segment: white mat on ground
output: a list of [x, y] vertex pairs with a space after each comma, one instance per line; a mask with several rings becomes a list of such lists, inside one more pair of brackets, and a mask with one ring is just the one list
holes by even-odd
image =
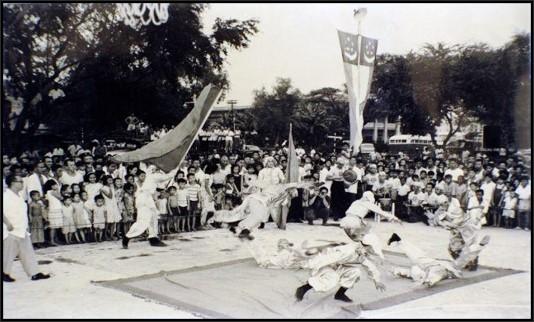
[[[294, 295], [295, 289], [306, 282], [309, 272], [305, 270], [298, 271], [263, 269], [258, 267], [253, 259], [243, 259], [187, 269], [99, 283], [106, 286], [129, 292], [136, 295], [211, 318], [270, 318], [274, 319], [291, 318], [316, 319], [323, 318], [355, 318], [359, 316], [359, 305], [340, 302], [333, 299], [333, 293], [324, 293], [308, 292], [302, 302], [296, 302]], [[477, 272], [467, 272], [462, 280], [448, 280], [430, 289], [419, 285], [409, 280], [396, 278], [386, 271], [382, 270], [383, 280], [387, 287], [386, 293], [376, 291], [372, 282], [365, 275], [347, 294], [356, 303], [360, 303], [363, 310], [380, 309], [469, 284], [513, 274], [520, 271], [491, 268], [481, 266]], [[409, 261], [402, 255], [386, 252], [386, 259], [396, 265], [407, 266]]]

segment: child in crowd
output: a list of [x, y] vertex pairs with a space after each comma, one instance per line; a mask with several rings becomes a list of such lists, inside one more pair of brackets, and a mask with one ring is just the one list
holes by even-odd
[[34, 247], [38, 248], [43, 245], [44, 241], [44, 219], [46, 216], [46, 209], [41, 199], [40, 193], [33, 189], [30, 193], [30, 202], [28, 206], [30, 223], [30, 234], [32, 243]]
[[517, 195], [513, 189], [514, 188], [504, 190], [499, 206], [502, 208], [502, 217], [504, 221], [504, 227], [508, 229], [511, 228], [516, 217], [516, 208], [518, 200]]
[[79, 242], [78, 237], [74, 234], [76, 231], [76, 227], [74, 221], [74, 209], [72, 205], [72, 197], [66, 197], [63, 202], [62, 211], [63, 219], [63, 223], [62, 232], [65, 236], [65, 240], [66, 244], [72, 243], [72, 240], [73, 235], [78, 243]]
[[156, 206], [158, 210], [159, 214], [158, 220], [159, 232], [161, 234], [163, 234], [170, 233], [169, 228], [169, 218], [167, 206], [167, 194], [165, 190], [163, 189], [158, 188], [156, 189], [159, 193], [158, 199], [156, 201]]
[[176, 193], [177, 203], [179, 210], [180, 216], [179, 214], [180, 228], [181, 231], [191, 231], [192, 227], [191, 226], [191, 219], [189, 215], [189, 205], [188, 190], [186, 189], [186, 185], [187, 181], [183, 178], [179, 178], [177, 181], [178, 185], [178, 188]]
[[189, 202], [189, 212], [188, 216], [192, 219], [192, 226], [195, 230], [197, 226], [197, 218], [200, 213], [199, 205], [201, 196], [201, 185], [196, 182], [195, 178], [195, 174], [189, 173], [187, 176], [188, 183], [186, 187], [187, 191], [187, 194]]
[[255, 172], [255, 170], [253, 165], [248, 165], [247, 168], [247, 173], [245, 173], [243, 177], [242, 196], [244, 198], [254, 192], [255, 192], [256, 183], [257, 179], [257, 175]]
[[89, 214], [85, 208], [85, 207], [81, 199], [81, 195], [77, 193], [73, 195], [73, 199], [72, 206], [74, 210], [74, 220], [75, 226], [77, 231], [76, 232], [77, 238], [83, 242], [86, 242], [86, 236], [89, 232], [91, 225]]
[[125, 212], [124, 204], [123, 200], [124, 194], [124, 181], [119, 177], [113, 179], [113, 191], [117, 204], [121, 218], [120, 222], [116, 225], [118, 225], [117, 230], [117, 235], [122, 234], [120, 235], [124, 234], [128, 231], [124, 229], [124, 224], [123, 220], [125, 216], [124, 214]]
[[80, 194], [80, 198], [87, 216], [89, 219], [90, 226], [86, 229], [86, 239], [88, 239], [90, 235], [94, 241], [96, 241], [94, 233], [93, 229], [92, 231], [93, 213], [92, 209], [95, 205], [94, 200], [89, 200], [89, 196], [87, 192], [82, 190]]
[[114, 184], [114, 179], [108, 175], [104, 175], [101, 179], [102, 183], [101, 194], [104, 197], [107, 217], [106, 218], [106, 224], [105, 239], [113, 240], [115, 237], [117, 229], [117, 225], [122, 219], [115, 193]]
[[123, 228], [125, 233], [129, 230], [132, 224], [136, 218], [136, 212], [134, 194], [135, 186], [128, 182], [124, 186], [124, 192], [122, 200], [124, 210], [122, 214], [123, 214]]
[[214, 206], [215, 210], [219, 210], [223, 209], [223, 205], [225, 204], [225, 196], [224, 185], [220, 184], [215, 184], [214, 186], [215, 190], [214, 197]]
[[93, 210], [93, 225], [95, 232], [95, 242], [101, 242], [103, 238], [103, 233], [106, 226], [107, 210], [105, 206], [105, 198], [101, 195], [97, 195], [94, 199], [95, 205], [92, 210]]
[[178, 232], [182, 230], [180, 230], [182, 219], [179, 208], [178, 204], [177, 187], [175, 186], [171, 186], [167, 189], [168, 197], [167, 207], [168, 206], [169, 221], [173, 220], [172, 221], [172, 228], [174, 232]]
[[226, 176], [225, 193], [225, 199], [226, 203], [230, 202], [230, 208], [234, 208], [232, 207], [240, 203], [239, 196], [240, 198], [240, 192], [237, 187], [235, 183], [235, 179], [233, 175], [231, 174], [230, 174]]

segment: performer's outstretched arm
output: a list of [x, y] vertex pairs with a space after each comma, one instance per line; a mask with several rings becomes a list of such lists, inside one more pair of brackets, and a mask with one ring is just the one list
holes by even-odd
[[369, 277], [374, 282], [376, 289], [380, 291], [384, 291], [385, 289], [385, 285], [381, 282], [380, 277], [380, 272], [372, 261], [367, 258], [361, 264], [365, 270]]
[[377, 205], [367, 202], [366, 201], [365, 205], [369, 210], [389, 220], [389, 221], [393, 221], [400, 222], [400, 219], [399, 219], [391, 213], [384, 211]]

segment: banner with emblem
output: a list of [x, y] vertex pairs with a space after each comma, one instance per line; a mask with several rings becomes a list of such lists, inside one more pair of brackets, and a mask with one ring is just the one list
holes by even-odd
[[371, 86], [372, 78], [376, 56], [378, 40], [337, 30], [340, 43], [349, 99], [350, 140], [350, 144], [353, 149], [354, 154], [358, 153], [361, 144], [363, 140], [362, 132], [364, 123], [363, 116], [364, 109]]

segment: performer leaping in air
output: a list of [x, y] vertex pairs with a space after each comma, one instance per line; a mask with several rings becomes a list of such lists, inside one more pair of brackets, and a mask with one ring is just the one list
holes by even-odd
[[232, 210], [224, 210], [216, 211], [214, 215], [208, 222], [234, 223], [239, 221], [237, 228], [232, 228], [233, 232], [238, 233], [238, 237], [252, 240], [251, 231], [258, 227], [263, 223], [267, 222], [273, 209], [278, 209], [282, 203], [287, 202], [289, 194], [299, 188], [308, 188], [318, 184], [311, 182], [305, 182], [301, 183], [291, 183], [274, 185], [267, 187], [260, 192], [256, 192], [246, 197], [241, 205]]

